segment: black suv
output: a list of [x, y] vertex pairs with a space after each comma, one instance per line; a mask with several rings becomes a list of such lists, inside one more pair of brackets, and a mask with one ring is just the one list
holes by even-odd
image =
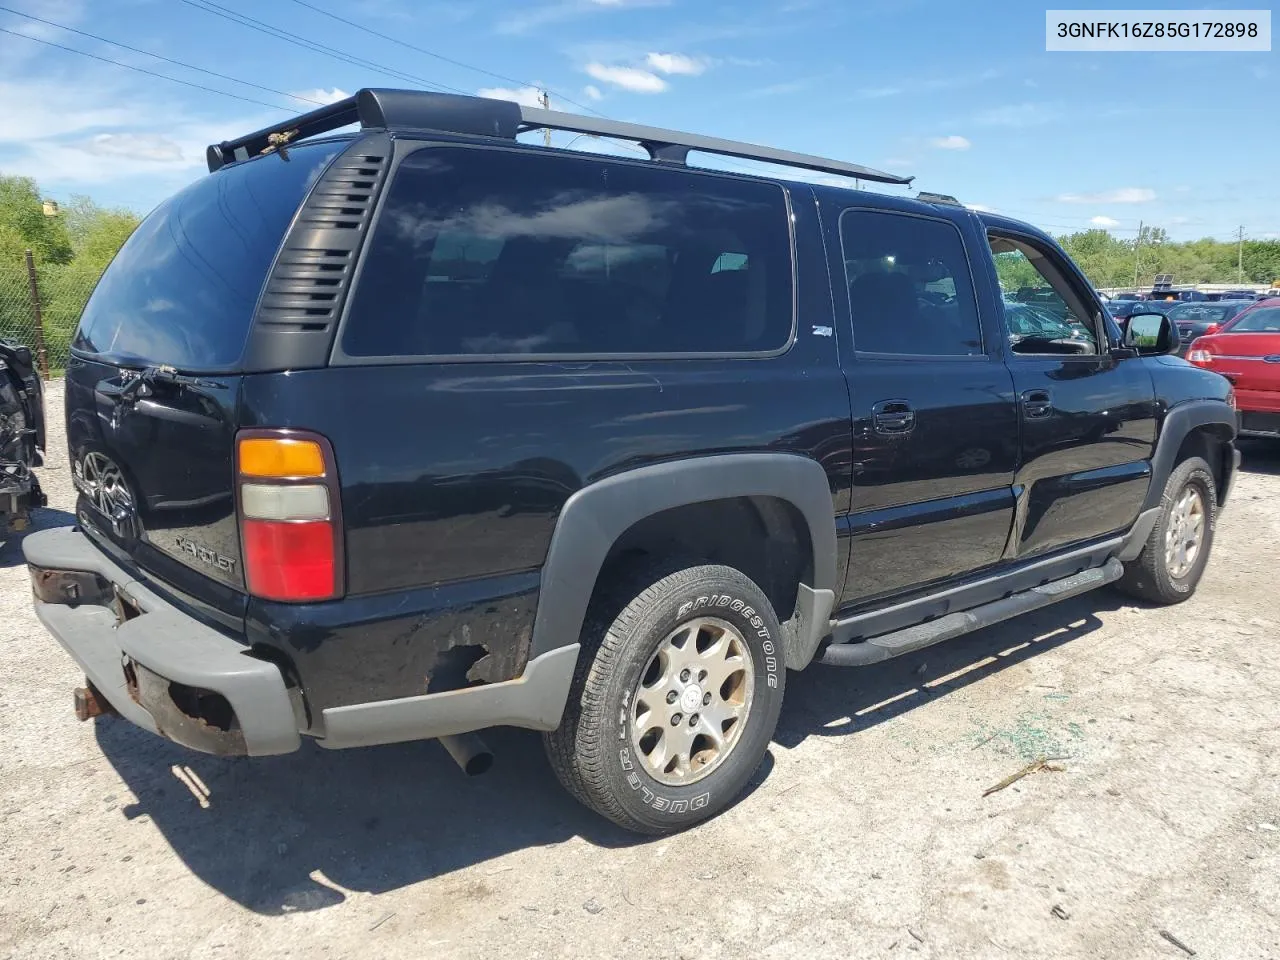
[[[1199, 581], [1235, 468], [1235, 413], [1228, 381], [1166, 355], [1179, 343], [1166, 317], [1135, 314], [1123, 339], [1082, 274], [1043, 232], [930, 194], [921, 200], [686, 166], [690, 149], [899, 184], [906, 180], [838, 161], [487, 100], [417, 92], [365, 90], [352, 99], [208, 150], [212, 173], [158, 207], [122, 248], [84, 311], [67, 372], [66, 409], [79, 526], [33, 534], [24, 542], [40, 618], [89, 675], [76, 700], [81, 718], [110, 712], [200, 751], [261, 756], [296, 750], [305, 735], [330, 749], [438, 737], [468, 767], [484, 765], [475, 731], [500, 724], [541, 730], [556, 774], [576, 798], [627, 828], [656, 833], [685, 827], [731, 804], [762, 759], [779, 714], [788, 668], [874, 663], [1114, 581], [1155, 603], [1186, 600]], [[651, 159], [623, 159], [522, 143], [517, 135], [544, 126], [635, 141]], [[1072, 337], [1009, 333], [1001, 293], [1030, 284]]]

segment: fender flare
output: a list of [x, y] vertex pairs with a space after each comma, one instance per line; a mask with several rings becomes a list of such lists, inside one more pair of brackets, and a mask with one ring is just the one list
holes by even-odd
[[798, 455], [775, 452], [718, 455], [659, 463], [616, 474], [577, 490], [566, 502], [555, 527], [541, 574], [541, 584], [529, 652], [529, 659], [578, 642], [597, 577], [614, 542], [635, 523], [664, 510], [695, 503], [739, 497], [775, 497], [794, 505], [809, 526], [814, 584], [801, 585], [796, 616], [783, 627], [789, 667], [807, 664], [822, 637], [829, 633], [829, 616], [837, 585], [836, 539], [834, 509], [826, 472], [817, 461]]
[[[1186, 436], [1192, 431], [1202, 426], [1217, 425], [1227, 428], [1233, 440], [1238, 431], [1236, 411], [1224, 400], [1200, 399], [1185, 402], [1172, 407], [1164, 417], [1151, 461], [1152, 476], [1143, 507], [1144, 511], [1158, 507], [1163, 496], [1165, 485], [1175, 465], [1174, 460]], [[1233, 460], [1229, 458], [1223, 465], [1224, 472], [1234, 468]], [[1231, 476], [1224, 476], [1225, 486], [1230, 486]]]

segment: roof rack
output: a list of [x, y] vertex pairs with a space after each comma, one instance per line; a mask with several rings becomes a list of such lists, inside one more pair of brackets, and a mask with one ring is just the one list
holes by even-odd
[[207, 147], [207, 159], [210, 173], [232, 162], [265, 153], [358, 122], [362, 128], [421, 129], [513, 139], [521, 132], [537, 129], [551, 129], [634, 141], [644, 147], [652, 160], [685, 165], [689, 151], [694, 151], [789, 166], [890, 184], [909, 185], [913, 179], [876, 170], [856, 164], [762, 146], [641, 125], [523, 106], [514, 102], [425, 91], [362, 89], [351, 97], [247, 135]]

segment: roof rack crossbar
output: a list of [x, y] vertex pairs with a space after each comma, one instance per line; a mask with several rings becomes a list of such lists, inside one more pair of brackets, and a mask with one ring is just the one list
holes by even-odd
[[211, 173], [225, 164], [255, 156], [281, 145], [326, 133], [359, 121], [362, 128], [423, 129], [514, 139], [519, 132], [536, 129], [549, 129], [633, 141], [643, 147], [654, 161], [684, 165], [691, 151], [793, 167], [890, 184], [909, 185], [913, 178], [891, 174], [856, 164], [747, 143], [610, 120], [524, 106], [507, 101], [422, 91], [362, 89], [354, 96], [238, 138], [208, 146], [207, 159]]

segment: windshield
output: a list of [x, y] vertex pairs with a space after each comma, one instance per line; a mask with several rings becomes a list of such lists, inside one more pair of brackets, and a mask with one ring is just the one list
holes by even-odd
[[1274, 333], [1280, 333], [1280, 304], [1256, 309], [1244, 312], [1237, 317], [1225, 330], [1234, 333], [1251, 332]]
[[117, 362], [140, 364], [162, 363], [189, 370], [227, 370], [240, 360], [260, 291], [285, 232], [308, 189], [346, 142], [330, 141], [289, 149], [287, 160], [273, 156], [233, 165], [200, 179], [159, 205], [130, 236], [104, 274], [83, 312], [73, 349]]

